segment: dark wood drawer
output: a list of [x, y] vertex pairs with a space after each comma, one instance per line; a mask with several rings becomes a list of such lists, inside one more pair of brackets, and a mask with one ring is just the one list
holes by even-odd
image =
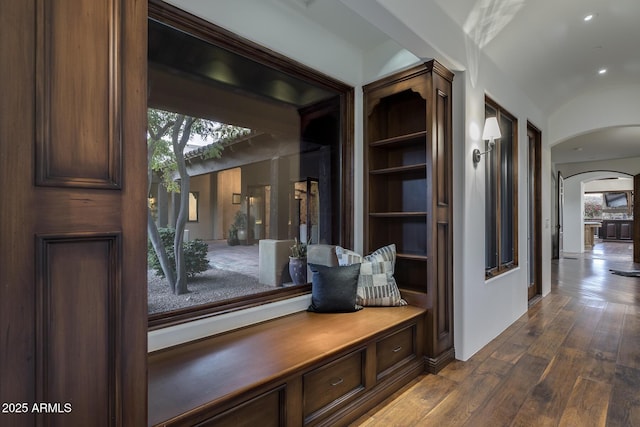
[[377, 359], [376, 368], [377, 377], [379, 379], [390, 373], [397, 364], [404, 360], [415, 356], [416, 352], [415, 338], [416, 334], [415, 325], [412, 325], [389, 336], [377, 342], [376, 347], [376, 355]]
[[240, 405], [236, 406], [231, 409], [206, 420], [196, 425], [198, 427], [212, 426], [219, 427], [252, 427], [258, 425], [262, 427], [276, 427], [284, 425], [284, 387], [277, 389], [258, 396]]
[[364, 349], [348, 355], [327, 364], [308, 373], [303, 376], [304, 414], [306, 423], [314, 418], [325, 409], [329, 410], [345, 401], [351, 396], [364, 389]]

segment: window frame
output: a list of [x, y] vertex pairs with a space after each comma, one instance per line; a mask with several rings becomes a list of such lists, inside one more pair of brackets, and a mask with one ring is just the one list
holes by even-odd
[[[485, 117], [491, 117], [486, 113], [489, 109], [493, 110], [501, 127], [502, 137], [498, 139], [492, 151], [485, 156], [485, 243], [485, 279], [489, 279], [500, 275], [517, 267], [519, 262], [518, 257], [519, 226], [518, 220], [518, 119], [486, 95], [485, 100]], [[508, 227], [511, 227], [511, 246], [513, 251], [511, 259], [505, 260], [505, 249], [503, 245], [504, 238], [508, 238]], [[506, 136], [503, 121], [511, 121], [510, 146], [511, 151], [510, 155], [503, 145]], [[513, 210], [510, 216], [511, 221], [505, 221], [503, 209], [504, 205]], [[490, 266], [488, 260], [489, 254], [495, 248], [495, 261]], [[510, 191], [504, 192], [505, 186], [511, 187]], [[510, 176], [511, 182], [504, 180]], [[510, 160], [510, 164], [505, 164], [506, 160]]]
[[[354, 88], [269, 49], [160, 0], [149, 0], [147, 17], [193, 35], [201, 39], [268, 66], [337, 93], [340, 100], [340, 136], [339, 159], [341, 169], [339, 173], [341, 214], [339, 220], [340, 231], [338, 241], [334, 244], [353, 248], [354, 212], [353, 206], [354, 160]], [[166, 312], [149, 315], [149, 331], [216, 315], [249, 308], [311, 293], [311, 284], [291, 288], [283, 288], [252, 295]]]

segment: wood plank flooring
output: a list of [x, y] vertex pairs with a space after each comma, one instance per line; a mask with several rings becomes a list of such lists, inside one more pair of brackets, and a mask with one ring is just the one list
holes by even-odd
[[640, 278], [612, 275], [609, 269], [639, 269], [640, 265], [632, 263], [630, 244], [598, 242], [593, 251], [583, 254], [565, 254], [564, 258], [552, 261], [552, 292], [530, 308], [528, 312], [466, 362], [455, 361], [436, 375], [424, 375], [410, 383], [378, 407], [355, 422], [352, 426], [492, 426], [640, 426]]

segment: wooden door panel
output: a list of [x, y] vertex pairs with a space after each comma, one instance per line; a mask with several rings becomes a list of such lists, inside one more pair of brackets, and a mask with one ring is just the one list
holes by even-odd
[[40, 185], [118, 188], [121, 183], [120, 108], [122, 87], [120, 50], [118, 44], [122, 40], [121, 27], [120, 5], [118, 0], [112, 0], [95, 2], [69, 1], [54, 4], [46, 0], [37, 0], [36, 47], [36, 86], [37, 181]]
[[[0, 348], [0, 402], [25, 402], [29, 407], [28, 413], [2, 415], [0, 424], [14, 426], [55, 425], [146, 426], [146, 178], [146, 52], [147, 16], [146, 1], [107, 0], [95, 2], [68, 0], [64, 2], [0, 0], [0, 25], [4, 31], [0, 41], [0, 181], [4, 194], [0, 204], [0, 326], [3, 344]], [[33, 404], [45, 404], [43, 413], [33, 410]]]
[[117, 269], [120, 259], [120, 235], [93, 235], [41, 236], [36, 240], [39, 251], [36, 276], [37, 290], [37, 359], [38, 377], [36, 394], [38, 402], [59, 403], [64, 417], [54, 417], [52, 425], [80, 425], [91, 418], [94, 426], [118, 425], [115, 421], [121, 419], [113, 398], [121, 387], [117, 370], [119, 363], [118, 343], [121, 339], [118, 304], [121, 293], [121, 278]]
[[[448, 90], [448, 84], [441, 77], [434, 75], [433, 80], [435, 88], [435, 102], [433, 103], [434, 113], [434, 137], [432, 143], [433, 144], [435, 169], [436, 169], [435, 178], [436, 182], [434, 186], [435, 192], [435, 201], [438, 208], [449, 208], [452, 192], [451, 188], [452, 164], [451, 154], [452, 154], [450, 131], [451, 127], [451, 107], [448, 93], [438, 89], [439, 84]], [[443, 217], [448, 219], [448, 209]]]

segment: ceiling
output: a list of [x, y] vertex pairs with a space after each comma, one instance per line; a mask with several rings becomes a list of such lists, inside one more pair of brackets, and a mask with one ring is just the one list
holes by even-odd
[[[434, 7], [438, 7], [471, 36], [488, 56], [515, 81], [540, 109], [550, 114], [571, 99], [585, 92], [640, 83], [640, 0], [420, 0]], [[365, 52], [388, 40], [388, 36], [344, 4], [359, 0], [270, 0], [280, 6], [291, 8], [361, 50]], [[554, 146], [552, 152], [552, 161], [556, 163], [588, 161], [640, 156], [640, 126], [604, 129], [572, 138]], [[403, 25], [389, 14], [389, 21], [397, 25]], [[358, 1], [366, 7], [375, 5], [374, 0], [370, 3]], [[583, 19], [589, 14], [594, 16], [589, 22]], [[606, 73], [598, 74], [603, 67], [607, 69]]]

